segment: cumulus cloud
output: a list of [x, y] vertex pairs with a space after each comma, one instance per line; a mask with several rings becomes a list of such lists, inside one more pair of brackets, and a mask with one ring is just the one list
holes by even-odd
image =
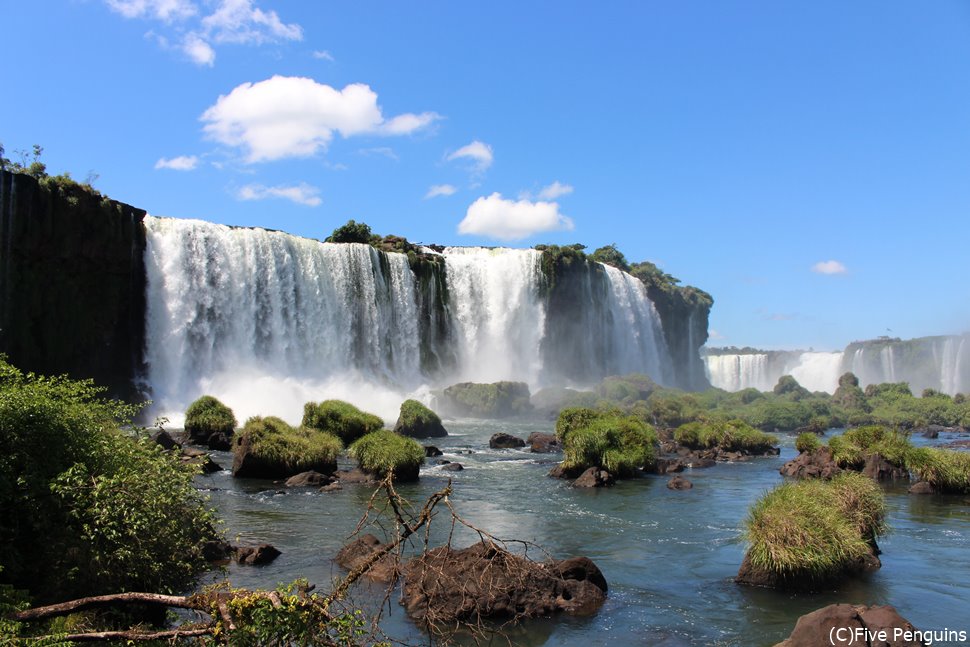
[[408, 114], [386, 120], [377, 101], [377, 94], [366, 84], [352, 84], [338, 90], [309, 78], [276, 76], [256, 83], [243, 83], [219, 99], [201, 115], [206, 136], [222, 144], [245, 149], [247, 162], [255, 162], [309, 156], [327, 148], [336, 131], [344, 137], [367, 134], [406, 135], [440, 118], [436, 113]]
[[279, 198], [286, 199], [298, 204], [313, 207], [319, 206], [322, 202], [319, 196], [319, 189], [303, 182], [298, 185], [288, 186], [283, 185], [275, 186], [266, 186], [259, 184], [252, 184], [241, 187], [237, 192], [237, 198], [246, 201], [261, 200], [271, 198]]
[[554, 200], [562, 196], [570, 194], [575, 190], [571, 185], [563, 184], [558, 181], [554, 181], [553, 183], [541, 189], [538, 194], [538, 197], [543, 200]]
[[490, 146], [480, 141], [475, 140], [448, 155], [446, 159], [450, 161], [465, 159], [472, 161], [476, 170], [480, 172], [484, 171], [492, 165], [494, 158], [492, 150]]
[[428, 199], [440, 196], [449, 196], [455, 194], [457, 190], [455, 186], [448, 184], [443, 184], [439, 185], [435, 185], [431, 186], [425, 196], [425, 199]]
[[[256, 6], [254, 0], [218, 0], [202, 3], [191, 0], [103, 0], [111, 10], [129, 19], [137, 18], [160, 21], [165, 25], [167, 34], [151, 34], [165, 48], [170, 43], [179, 43], [178, 49], [196, 64], [210, 66], [214, 64], [216, 54], [212, 44], [236, 44], [261, 45], [266, 43], [303, 40], [303, 28], [295, 23], [284, 23], [275, 11], [265, 11]], [[211, 13], [203, 14], [201, 7], [211, 8]]]
[[559, 205], [553, 202], [506, 199], [496, 192], [487, 197], [479, 197], [467, 210], [466, 215], [458, 226], [458, 233], [463, 234], [476, 234], [504, 241], [519, 240], [541, 232], [565, 230], [572, 230], [574, 226], [572, 220], [559, 212]]
[[840, 262], [835, 260], [829, 260], [827, 261], [821, 261], [813, 265], [811, 268], [812, 272], [829, 275], [842, 274], [847, 272], [846, 266]]
[[181, 171], [190, 171], [196, 169], [199, 159], [195, 156], [179, 156], [172, 158], [160, 158], [156, 163], [154, 169], [165, 169]]

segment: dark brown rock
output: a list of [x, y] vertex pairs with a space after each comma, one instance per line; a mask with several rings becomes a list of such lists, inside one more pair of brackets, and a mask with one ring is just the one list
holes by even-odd
[[937, 492], [931, 483], [924, 481], [919, 481], [911, 486], [908, 490], [909, 494], [921, 495], [930, 494], [934, 494]]
[[866, 476], [878, 481], [889, 480], [901, 480], [910, 478], [907, 470], [901, 467], [894, 466], [884, 458], [879, 453], [868, 455], [862, 473]]
[[170, 433], [164, 430], [159, 430], [151, 435], [151, 439], [158, 444], [165, 450], [177, 449], [180, 448], [180, 444], [174, 439]]
[[689, 480], [678, 475], [669, 480], [666, 485], [668, 489], [675, 490], [685, 490], [692, 489], [693, 485]]
[[257, 546], [239, 546], [235, 548], [234, 560], [241, 565], [262, 565], [270, 563], [282, 553], [271, 544], [261, 544]]
[[802, 452], [794, 459], [786, 463], [778, 470], [781, 475], [799, 479], [804, 478], [813, 478], [830, 479], [842, 472], [841, 468], [835, 463], [830, 447], [823, 446], [812, 452]]
[[206, 451], [189, 447], [182, 447], [180, 451], [181, 453], [180, 459], [182, 463], [199, 467], [203, 475], [211, 474], [222, 470], [222, 467], [216, 463]]
[[582, 487], [586, 488], [601, 487], [609, 487], [615, 485], [615, 479], [611, 473], [597, 467], [590, 467], [581, 474], [573, 483], [573, 487]]
[[461, 471], [465, 469], [462, 464], [454, 462], [443, 465], [441, 468], [444, 471]]
[[[385, 545], [375, 536], [368, 533], [357, 538], [346, 545], [339, 551], [335, 559], [338, 564], [349, 571], [353, 571], [364, 564]], [[392, 582], [397, 578], [399, 570], [396, 552], [391, 551], [372, 564], [365, 574], [366, 577], [375, 581], [386, 583]]]
[[337, 479], [333, 476], [324, 474], [312, 470], [297, 474], [287, 479], [284, 484], [287, 487], [320, 487], [328, 485], [332, 483]]
[[339, 481], [340, 485], [357, 484], [371, 485], [378, 483], [374, 476], [358, 468], [354, 468], [349, 470], [336, 471], [334, 475]]
[[338, 491], [343, 489], [339, 481], [336, 480], [325, 486], [320, 489], [321, 492], [331, 492]]
[[854, 645], [871, 645], [875, 647], [921, 647], [924, 643], [913, 638], [914, 627], [891, 606], [855, 606], [848, 604], [833, 604], [814, 611], [799, 618], [790, 636], [774, 647], [819, 647], [825, 645], [843, 646]]
[[527, 439], [527, 443], [530, 447], [531, 451], [535, 453], [549, 453], [562, 451], [561, 443], [555, 434], [539, 432], [532, 432]]
[[[294, 475], [295, 470], [280, 462], [266, 459], [255, 454], [251, 449], [251, 440], [248, 434], [237, 436], [237, 441], [233, 447], [233, 464], [232, 471], [234, 477], [241, 478], [286, 479]], [[330, 474], [336, 471], [337, 467], [335, 462], [321, 461], [315, 464], [307, 465], [310, 470], [326, 474]]]
[[223, 433], [213, 433], [208, 438], [206, 442], [207, 445], [210, 450], [219, 451], [230, 451], [232, 448], [232, 442], [230, 436]]
[[425, 457], [435, 457], [442, 456], [443, 452], [438, 448], [434, 446], [427, 446], [423, 449], [425, 449]]
[[410, 617], [432, 624], [451, 624], [458, 621], [475, 621], [486, 618], [542, 617], [561, 611], [579, 614], [594, 612], [606, 598], [606, 584], [601, 572], [591, 561], [580, 559], [540, 564], [512, 554], [495, 545], [482, 542], [461, 550], [440, 547], [410, 561], [403, 569], [404, 579], [402, 603]]
[[228, 560], [232, 555], [234, 550], [230, 543], [224, 540], [208, 540], [202, 546], [202, 555], [205, 560], [209, 562], [216, 562]]
[[503, 432], [500, 432], [493, 435], [489, 441], [489, 447], [493, 449], [511, 449], [524, 447], [526, 443], [522, 439]]
[[880, 551], [875, 542], [871, 542], [871, 552], [845, 568], [843, 572], [833, 574], [825, 578], [815, 578], [808, 574], [796, 573], [782, 575], [759, 568], [752, 563], [749, 554], [745, 554], [735, 582], [742, 585], [763, 587], [796, 592], [812, 592], [833, 585], [846, 578], [877, 570], [881, 567], [881, 562], [877, 556]]

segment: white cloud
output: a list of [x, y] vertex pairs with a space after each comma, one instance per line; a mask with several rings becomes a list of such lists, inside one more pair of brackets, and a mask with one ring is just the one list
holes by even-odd
[[446, 157], [447, 161], [452, 161], [460, 159], [468, 159], [473, 161], [477, 171], [482, 172], [491, 166], [494, 159], [493, 152], [490, 146], [480, 141], [476, 140], [469, 144], [460, 148]]
[[284, 40], [302, 40], [303, 32], [301, 25], [283, 23], [275, 11], [266, 12], [254, 6], [252, 0], [222, 0], [216, 11], [202, 19], [202, 27], [215, 43], [227, 43], [259, 44]]
[[457, 188], [449, 184], [444, 184], [440, 185], [435, 185], [431, 186], [425, 196], [425, 199], [428, 199], [440, 196], [449, 196], [454, 194], [457, 192]]
[[266, 186], [258, 184], [245, 185], [238, 190], [237, 199], [248, 201], [272, 198], [279, 198], [286, 199], [298, 204], [313, 207], [319, 206], [322, 202], [319, 196], [319, 189], [303, 182], [298, 185], [288, 186]]
[[184, 39], [182, 45], [182, 50], [191, 60], [197, 64], [213, 67], [216, 55], [214, 49], [204, 40], [196, 34], [190, 32]]
[[365, 156], [382, 156], [395, 161], [399, 160], [399, 157], [393, 149], [389, 147], [371, 147], [369, 148], [363, 148], [358, 150], [357, 153]]
[[708, 332], [708, 337], [709, 341], [717, 341], [726, 339], [726, 337], [718, 331], [716, 329], [710, 328]]
[[570, 194], [575, 190], [571, 185], [563, 184], [558, 181], [554, 181], [553, 183], [541, 189], [538, 194], [538, 197], [543, 200], [554, 200], [562, 196]]
[[184, 20], [198, 13], [198, 7], [190, 0], [104, 0], [109, 8], [127, 18], [153, 18], [167, 23], [177, 20]]
[[499, 193], [494, 193], [487, 197], [479, 197], [467, 210], [466, 215], [458, 226], [458, 233], [463, 234], [475, 234], [506, 241], [519, 240], [541, 232], [565, 230], [572, 230], [574, 226], [572, 220], [559, 212], [559, 205], [553, 202], [521, 200], [515, 201], [503, 198]]
[[325, 60], [330, 62], [334, 62], [335, 60], [331, 53], [326, 50], [316, 50], [312, 52], [313, 58], [320, 60]]
[[366, 134], [408, 134], [439, 118], [434, 112], [418, 115], [401, 115], [386, 121], [377, 102], [377, 94], [364, 84], [352, 84], [338, 90], [309, 78], [275, 76], [262, 82], [241, 84], [222, 97], [201, 116], [206, 134], [209, 138], [226, 145], [244, 148], [248, 163], [294, 157], [306, 157], [326, 149], [337, 131], [344, 137]]
[[839, 274], [843, 274], [847, 272], [846, 266], [840, 262], [835, 260], [830, 260], [826, 261], [822, 261], [815, 264], [811, 267], [812, 272], [829, 275]]
[[190, 171], [196, 169], [199, 159], [195, 156], [179, 156], [172, 158], [160, 158], [156, 163], [154, 169], [165, 169], [183, 171]]

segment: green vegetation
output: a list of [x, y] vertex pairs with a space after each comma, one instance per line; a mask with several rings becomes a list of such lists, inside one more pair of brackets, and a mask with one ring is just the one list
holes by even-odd
[[838, 466], [853, 469], [861, 469], [869, 455], [878, 454], [896, 467], [906, 467], [908, 455], [914, 448], [905, 434], [875, 424], [849, 429], [844, 434], [830, 438], [828, 444]]
[[944, 493], [963, 494], [970, 493], [970, 453], [934, 448], [913, 448], [907, 455], [907, 468], [920, 480], [929, 482], [937, 491]]
[[589, 256], [590, 260], [612, 266], [626, 272], [630, 272], [631, 268], [624, 255], [619, 251], [614, 243], [597, 249]]
[[72, 178], [70, 173], [66, 172], [53, 176], [48, 174], [46, 164], [40, 160], [44, 149], [40, 145], [34, 144], [31, 151], [19, 150], [13, 152], [21, 159], [18, 161], [12, 160], [4, 156], [6, 150], [0, 142], [0, 170], [29, 175], [37, 179], [42, 187], [49, 190], [60, 190], [69, 193], [75, 190], [81, 190], [96, 196], [102, 195], [92, 186], [98, 175], [91, 170], [84, 182], [78, 182]]
[[131, 590], [171, 593], [185, 589], [206, 566], [201, 545], [217, 537], [213, 517], [192, 485], [195, 472], [146, 438], [132, 438], [121, 431], [139, 408], [102, 398], [103, 391], [91, 382], [24, 374], [0, 357], [0, 435], [5, 441], [0, 457], [0, 581], [28, 591], [37, 601], [52, 601], [79, 596]]
[[561, 412], [556, 429], [557, 436], [563, 444], [564, 457], [562, 466], [565, 471], [572, 473], [595, 467], [603, 468], [618, 478], [628, 477], [654, 460], [657, 435], [652, 427], [634, 416], [626, 416], [616, 412], [607, 412], [590, 409], [574, 408]]
[[420, 465], [424, 462], [425, 450], [417, 441], [388, 430], [381, 430], [367, 434], [350, 446], [349, 452], [358, 462], [363, 471], [382, 477], [392, 471], [396, 480], [403, 481], [417, 479]]
[[822, 444], [817, 434], [810, 431], [799, 434], [796, 440], [795, 447], [800, 453], [813, 452], [820, 448]]
[[717, 448], [725, 451], [749, 453], [753, 454], [766, 452], [778, 443], [778, 439], [774, 436], [755, 429], [741, 420], [736, 419], [728, 421], [709, 421], [705, 422], [697, 421], [684, 424], [677, 428], [674, 434], [674, 441], [693, 449], [702, 449]]
[[531, 410], [529, 386], [522, 382], [503, 381], [489, 384], [473, 383], [469, 382], [452, 385], [437, 393], [440, 409], [450, 415], [483, 418], [500, 418], [524, 414]]
[[325, 242], [336, 243], [357, 243], [370, 244], [375, 241], [375, 237], [379, 241], [380, 237], [372, 234], [370, 226], [364, 223], [357, 223], [352, 219], [343, 225], [333, 230], [330, 236], [326, 238]]
[[224, 434], [228, 437], [232, 435], [237, 423], [236, 419], [231, 409], [213, 396], [205, 395], [192, 402], [186, 411], [185, 422], [184, 426], [185, 430], [194, 441], [205, 441], [213, 434]]
[[394, 431], [403, 435], [415, 438], [442, 437], [447, 435], [440, 418], [436, 413], [418, 401], [410, 399], [403, 402], [400, 408], [400, 413]]
[[[239, 476], [260, 476], [264, 474], [276, 477], [283, 477], [310, 470], [327, 473], [335, 471], [337, 457], [343, 448], [343, 443], [335, 434], [308, 427], [294, 428], [279, 418], [255, 416], [247, 420], [242, 430], [237, 434], [233, 444], [236, 460], [233, 473]], [[251, 463], [241, 468], [243, 455]]]
[[340, 400], [329, 400], [318, 403], [308, 402], [304, 407], [303, 426], [337, 435], [346, 446], [368, 433], [379, 430], [383, 427], [383, 420], [376, 415], [364, 412], [351, 404]]
[[843, 575], [872, 552], [875, 538], [887, 530], [884, 522], [885, 508], [881, 490], [874, 481], [856, 473], [844, 473], [829, 481], [813, 479], [784, 484], [773, 489], [753, 506], [745, 523], [745, 539], [750, 545], [748, 557], [756, 568], [785, 579], [803, 579], [807, 581], [826, 581]]

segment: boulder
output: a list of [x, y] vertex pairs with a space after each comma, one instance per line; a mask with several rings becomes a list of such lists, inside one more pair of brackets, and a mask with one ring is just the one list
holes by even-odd
[[935, 425], [931, 425], [922, 431], [922, 437], [929, 439], [937, 439], [942, 428], [942, 427]]
[[[378, 551], [382, 548], [383, 544], [377, 537], [369, 533], [358, 537], [343, 547], [338, 553], [335, 560], [340, 566], [351, 572], [361, 566]], [[397, 578], [399, 571], [396, 552], [392, 551], [372, 564], [365, 574], [367, 578], [384, 583], [392, 582]]]
[[341, 485], [358, 484], [372, 485], [378, 483], [374, 476], [358, 468], [353, 468], [349, 470], [343, 470], [333, 473]]
[[170, 450], [180, 448], [180, 443], [175, 440], [170, 433], [164, 430], [160, 430], [155, 432], [151, 435], [151, 439], [158, 444], [165, 450]]
[[447, 432], [443, 426], [440, 418], [435, 412], [416, 400], [410, 399], [401, 404], [399, 417], [394, 428], [395, 432], [413, 438], [435, 438], [447, 436]]
[[879, 454], [875, 453], [867, 456], [862, 473], [866, 476], [878, 481], [891, 480], [901, 480], [909, 478], [909, 473], [905, 468], [894, 466]]
[[693, 485], [689, 480], [678, 475], [670, 479], [666, 484], [668, 489], [675, 490], [685, 490], [692, 489]]
[[935, 494], [936, 490], [930, 482], [920, 481], [911, 486], [908, 490], [909, 494], [921, 495], [928, 494]]
[[573, 483], [573, 487], [593, 488], [594, 487], [609, 487], [615, 485], [615, 479], [611, 473], [597, 467], [590, 467], [581, 474]]
[[221, 432], [210, 434], [206, 442], [207, 445], [210, 450], [219, 451], [230, 451], [232, 448], [232, 443], [231, 436]]
[[505, 449], [520, 448], [526, 445], [525, 441], [519, 438], [503, 432], [493, 434], [489, 441], [489, 447], [493, 449]]
[[338, 491], [343, 489], [339, 481], [336, 480], [325, 486], [320, 489], [321, 492], [331, 492]]
[[284, 484], [287, 487], [320, 487], [328, 485], [335, 481], [336, 477], [311, 470], [294, 475], [287, 479]]
[[489, 384], [470, 383], [461, 383], [453, 385], [436, 394], [436, 405], [446, 416], [484, 418], [502, 418], [521, 415], [531, 412], [530, 393], [527, 383], [503, 381]]
[[464, 470], [463, 464], [453, 462], [449, 462], [449, 463], [442, 465], [441, 469], [444, 471], [460, 471]]
[[823, 446], [812, 452], [802, 452], [794, 459], [786, 463], [779, 470], [780, 475], [796, 478], [820, 478], [828, 480], [839, 474], [843, 470], [835, 463], [830, 447]]
[[528, 437], [526, 442], [530, 446], [530, 450], [535, 453], [549, 453], [562, 451], [562, 446], [559, 440], [555, 434], [539, 432], [533, 432]]
[[442, 456], [443, 452], [438, 448], [434, 446], [425, 446], [425, 457], [435, 457]]
[[216, 463], [206, 451], [188, 447], [182, 447], [181, 452], [180, 459], [182, 463], [197, 466], [201, 469], [201, 474], [206, 475], [221, 471], [222, 467]]
[[914, 626], [899, 615], [893, 606], [855, 606], [848, 604], [832, 604], [800, 617], [789, 637], [774, 647], [818, 647], [822, 645], [846, 646], [851, 645], [870, 645], [881, 647], [921, 647], [925, 643], [916, 639]]
[[219, 562], [228, 560], [234, 554], [234, 549], [229, 542], [220, 539], [206, 541], [202, 546], [201, 552], [204, 559], [209, 562]]
[[742, 585], [763, 587], [796, 592], [811, 592], [835, 584], [845, 577], [871, 572], [881, 568], [881, 562], [877, 556], [880, 551], [872, 541], [871, 552], [858, 560], [841, 573], [833, 574], [830, 579], [815, 579], [802, 576], [784, 576], [773, 572], [769, 572], [757, 567], [751, 562], [749, 554], [745, 554], [735, 582]]
[[270, 563], [282, 553], [271, 544], [261, 544], [257, 546], [241, 546], [235, 547], [234, 556], [235, 561], [241, 565], [262, 565]]
[[404, 582], [401, 601], [410, 617], [430, 625], [442, 626], [463, 621], [474, 622], [487, 618], [506, 619], [526, 617], [545, 617], [561, 611], [577, 614], [593, 613], [606, 598], [607, 586], [601, 572], [590, 560], [582, 558], [544, 563], [537, 563], [515, 555], [491, 543], [482, 542], [461, 550], [444, 547], [435, 548], [409, 562], [403, 569]]

